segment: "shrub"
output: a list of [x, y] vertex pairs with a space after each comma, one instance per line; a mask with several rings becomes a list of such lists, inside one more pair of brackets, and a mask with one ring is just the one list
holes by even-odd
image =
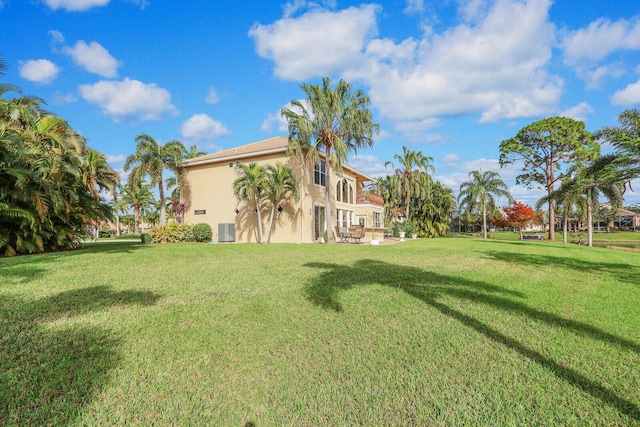
[[393, 222], [391, 228], [391, 232], [393, 237], [399, 237], [399, 232], [402, 231], [403, 231], [402, 224], [398, 222]]
[[405, 221], [404, 224], [404, 231], [405, 231], [407, 235], [415, 234], [416, 232], [416, 227], [414, 222], [412, 221]]
[[178, 224], [174, 222], [171, 222], [163, 226], [158, 226], [150, 230], [149, 234], [154, 243], [170, 243], [194, 241], [192, 226], [188, 224]]
[[143, 244], [147, 244], [152, 243], [152, 239], [149, 233], [141, 233], [140, 236], [141, 241]]
[[202, 242], [206, 242], [210, 240], [212, 236], [212, 230], [209, 224], [205, 223], [198, 223], [193, 226], [192, 230], [195, 241]]

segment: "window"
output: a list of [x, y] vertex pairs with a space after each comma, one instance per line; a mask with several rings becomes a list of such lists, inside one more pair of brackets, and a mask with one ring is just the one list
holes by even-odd
[[342, 198], [341, 185], [339, 180], [336, 187], [336, 198], [338, 202], [342, 202], [343, 201]]
[[373, 228], [382, 228], [382, 214], [378, 212], [373, 212]]
[[314, 184], [322, 186], [326, 186], [326, 164], [323, 160], [319, 162], [315, 162], [314, 165]]

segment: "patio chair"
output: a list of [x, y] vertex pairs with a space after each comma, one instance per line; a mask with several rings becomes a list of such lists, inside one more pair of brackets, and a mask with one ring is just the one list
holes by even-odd
[[340, 242], [348, 242], [352, 235], [346, 227], [338, 227], [338, 234], [340, 238]]
[[365, 236], [365, 231], [364, 227], [357, 227], [351, 238], [353, 241], [354, 242], [361, 243], [361, 239]]

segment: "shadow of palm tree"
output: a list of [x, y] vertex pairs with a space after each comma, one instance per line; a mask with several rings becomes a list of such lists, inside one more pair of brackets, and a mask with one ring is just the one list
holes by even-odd
[[640, 408], [633, 402], [621, 397], [597, 382], [590, 379], [573, 369], [564, 366], [552, 359], [484, 323], [479, 320], [441, 302], [442, 297], [452, 297], [456, 299], [478, 303], [497, 309], [527, 316], [534, 320], [630, 350], [640, 354], [640, 344], [602, 330], [585, 323], [563, 318], [557, 315], [539, 310], [514, 299], [524, 299], [524, 294], [480, 281], [452, 277], [413, 267], [403, 266], [365, 259], [357, 261], [353, 266], [329, 263], [306, 263], [306, 267], [322, 270], [305, 288], [307, 299], [318, 306], [338, 312], [345, 310], [339, 300], [340, 293], [356, 287], [376, 284], [391, 287], [401, 290], [418, 299], [447, 316], [525, 357], [553, 373], [558, 378], [582, 390], [635, 420], [640, 422]]
[[510, 263], [516, 263], [528, 266], [535, 266], [549, 268], [571, 269], [580, 272], [596, 272], [600, 274], [607, 274], [611, 275], [620, 281], [634, 284], [638, 284], [638, 279], [640, 276], [640, 268], [632, 265], [620, 263], [600, 262], [593, 262], [582, 259], [569, 256], [563, 256], [561, 257], [529, 253], [520, 253], [505, 251], [483, 251], [482, 254], [486, 257], [495, 260]]
[[149, 306], [156, 303], [161, 295], [151, 292], [130, 290], [115, 292], [105, 285], [63, 292], [34, 302], [12, 297], [0, 297], [0, 425], [68, 425], [101, 389], [107, 380], [111, 370], [115, 368], [120, 360], [119, 347], [121, 343], [116, 334], [107, 328], [95, 326], [50, 327], [49, 322], [105, 309], [116, 306], [131, 305]]

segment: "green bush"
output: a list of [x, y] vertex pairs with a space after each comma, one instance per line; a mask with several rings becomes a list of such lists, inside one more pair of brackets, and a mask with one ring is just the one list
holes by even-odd
[[211, 239], [212, 235], [212, 230], [209, 224], [205, 223], [198, 223], [193, 226], [192, 230], [195, 241], [202, 242], [207, 242]]
[[147, 244], [152, 243], [152, 239], [150, 235], [147, 233], [143, 233], [139, 235], [142, 243]]
[[412, 221], [406, 221], [402, 224], [404, 225], [404, 230], [407, 236], [409, 236], [416, 233], [416, 226], [414, 222]]
[[157, 226], [149, 232], [151, 238], [154, 243], [168, 243], [187, 242], [194, 241], [193, 228], [190, 224], [178, 224], [174, 222], [171, 222], [163, 226]]

